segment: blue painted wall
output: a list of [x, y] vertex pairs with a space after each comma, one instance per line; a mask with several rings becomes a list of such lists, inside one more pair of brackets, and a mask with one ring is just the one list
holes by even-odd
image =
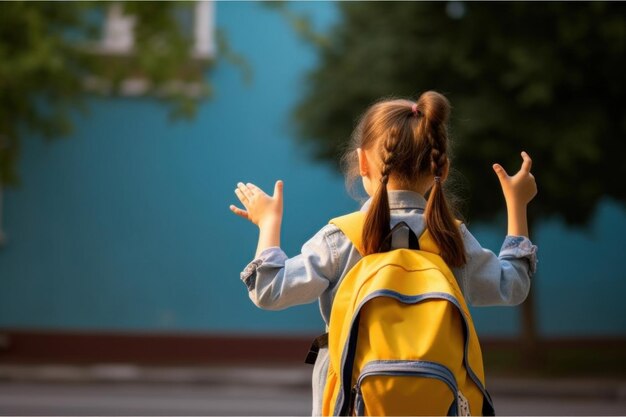
[[[0, 327], [23, 328], [242, 333], [318, 333], [323, 325], [316, 304], [296, 307], [285, 312], [263, 312], [252, 305], [238, 275], [256, 250], [256, 227], [232, 215], [227, 206], [235, 201], [233, 190], [237, 181], [252, 181], [269, 190], [278, 177], [285, 181], [285, 211], [283, 245], [288, 254], [296, 254], [302, 244], [332, 217], [359, 207], [345, 192], [342, 178], [325, 166], [313, 164], [293, 137], [289, 112], [303, 92], [305, 72], [317, 62], [314, 51], [297, 37], [287, 23], [277, 14], [259, 3], [217, 3], [217, 25], [227, 31], [232, 48], [245, 56], [254, 69], [254, 81], [246, 86], [238, 70], [222, 62], [208, 74], [217, 91], [215, 97], [201, 106], [195, 121], [169, 123], [166, 109], [147, 99], [91, 99], [89, 116], [75, 115], [76, 130], [71, 137], [49, 144], [32, 134], [24, 140], [21, 168], [22, 187], [5, 191], [4, 224], [10, 243], [0, 250]], [[534, 235], [541, 252], [541, 272], [535, 283], [542, 334], [550, 336], [626, 336], [626, 311], [619, 299], [626, 289], [626, 273], [619, 266], [625, 252], [620, 237], [626, 233], [626, 214], [620, 206], [607, 201], [586, 233], [568, 230], [556, 219], [545, 223]], [[513, 308], [474, 309], [480, 334], [511, 337], [518, 333], [518, 310]], [[290, 6], [310, 14], [318, 28], [323, 29], [338, 19], [333, 3], [300, 3]], [[471, 228], [486, 247], [498, 250], [503, 235], [493, 225]]]
[[[626, 231], [626, 212], [622, 204], [606, 199], [600, 204], [594, 217], [587, 228], [571, 230], [559, 219], [550, 219], [542, 222], [537, 230], [531, 232], [534, 241], [539, 247], [539, 271], [533, 283], [539, 332], [546, 337], [626, 337], [626, 305], [623, 300], [626, 289], [626, 272], [622, 266], [626, 255], [626, 248], [622, 241]], [[501, 336], [518, 334], [518, 308], [473, 308], [479, 332]], [[497, 230], [505, 230], [485, 225], [471, 229], [483, 245], [497, 251], [501, 243]]]

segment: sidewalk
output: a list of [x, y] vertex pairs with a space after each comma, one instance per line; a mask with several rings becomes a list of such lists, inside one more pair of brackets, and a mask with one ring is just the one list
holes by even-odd
[[[225, 386], [270, 386], [271, 387], [309, 390], [312, 367], [307, 365], [297, 366], [202, 366], [140, 366], [129, 364], [57, 365], [22, 365], [0, 364], [0, 383], [13, 382], [55, 382], [78, 383], [193, 384]], [[500, 377], [488, 377], [487, 386], [492, 396], [548, 398], [590, 398], [620, 401], [626, 401], [626, 380], [606, 378], [557, 378], [553, 379]]]

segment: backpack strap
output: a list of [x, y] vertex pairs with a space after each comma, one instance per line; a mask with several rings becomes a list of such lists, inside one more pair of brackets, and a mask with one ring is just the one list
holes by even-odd
[[[363, 256], [364, 252], [362, 242], [362, 232], [365, 221], [366, 212], [358, 211], [349, 214], [331, 219], [329, 223], [338, 227], [349, 239], [353, 244], [359, 253]], [[392, 229], [390, 233], [385, 239], [390, 247], [391, 236], [398, 228], [405, 227], [409, 230], [409, 249], [419, 249], [440, 255], [440, 251], [428, 229], [423, 232], [415, 242], [415, 235], [405, 222], [400, 222]], [[460, 227], [461, 222], [457, 219], [457, 223]]]
[[311, 365], [315, 365], [320, 349], [328, 347], [328, 333], [324, 333], [314, 339], [307, 355], [304, 362]]
[[329, 223], [338, 227], [348, 238], [353, 244], [359, 253], [363, 255], [364, 252], [362, 244], [362, 232], [365, 221], [366, 212], [358, 211], [349, 214], [331, 219]]

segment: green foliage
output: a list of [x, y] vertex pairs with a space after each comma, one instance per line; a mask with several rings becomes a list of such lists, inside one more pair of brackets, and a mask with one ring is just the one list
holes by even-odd
[[624, 75], [626, 71], [626, 4], [618, 2], [563, 3], [503, 2], [490, 3], [476, 2], [346, 2], [338, 5], [343, 18], [330, 34], [331, 44], [317, 43], [321, 63], [309, 76], [308, 92], [296, 111], [302, 140], [312, 146], [316, 158], [336, 163], [358, 117], [372, 101], [389, 96], [416, 97], [423, 91], [433, 89], [445, 93], [453, 105], [451, 128], [454, 144], [453, 165], [462, 175], [463, 187], [469, 187], [469, 219], [492, 219], [504, 206], [496, 178], [491, 169], [492, 162], [500, 162], [512, 173], [520, 167], [520, 150], [527, 150], [534, 159], [533, 171], [538, 179], [539, 195], [531, 206], [534, 216], [562, 215], [569, 223], [585, 224], [600, 198], [607, 197], [626, 202], [626, 187], [621, 182], [626, 176], [626, 166], [621, 159], [626, 150], [626, 116]]
[[309, 18], [309, 16], [299, 14], [291, 9], [286, 1], [270, 1], [263, 3], [265, 6], [272, 9], [283, 17], [288, 22], [289, 22], [293, 30], [302, 38], [306, 41], [320, 47], [329, 47], [329, 38], [323, 34], [315, 31]]
[[[102, 33], [101, 27], [109, 2], [0, 2], [0, 184], [14, 184], [18, 182], [17, 166], [20, 138], [26, 128], [52, 138], [68, 134], [72, 127], [69, 114], [72, 109], [84, 109], [86, 79], [96, 80], [100, 93], [117, 94], [123, 80], [138, 76], [148, 83], [148, 91], [166, 103], [174, 116], [192, 117], [199, 101], [210, 94], [210, 87], [202, 76], [209, 62], [191, 58], [191, 33], [187, 33], [176, 19], [177, 11], [193, 7], [191, 2], [130, 2], [124, 4], [125, 12], [136, 17], [134, 52], [125, 56], [100, 53], [97, 48]], [[197, 88], [193, 94], [186, 94], [180, 82], [195, 84]], [[171, 88], [174, 80], [180, 84], [177, 88]]]

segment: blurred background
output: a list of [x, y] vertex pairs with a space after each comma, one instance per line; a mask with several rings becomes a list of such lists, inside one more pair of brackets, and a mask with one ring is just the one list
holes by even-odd
[[529, 300], [520, 307], [472, 309], [485, 355], [487, 378], [499, 414], [575, 415], [626, 414], [626, 270], [624, 266], [626, 223], [626, 166], [621, 159], [626, 152], [626, 4], [618, 2], [535, 3], [417, 2], [187, 2], [0, 2], [0, 414], [303, 415], [310, 413], [309, 368], [302, 363], [311, 339], [325, 330], [315, 303], [279, 312], [260, 311], [250, 301], [238, 275], [255, 253], [257, 228], [229, 212], [237, 181], [251, 181], [270, 191], [276, 179], [285, 180], [285, 211], [282, 240], [287, 255], [297, 255], [301, 245], [333, 217], [357, 209], [361, 204], [348, 193], [337, 161], [359, 115], [375, 100], [393, 95], [414, 99], [429, 88], [445, 93], [452, 103], [453, 173], [450, 189], [459, 199], [462, 216], [481, 244], [497, 253], [506, 232], [505, 206], [491, 164], [499, 162], [512, 173], [520, 166], [519, 152], [526, 149], [533, 158], [539, 193], [530, 206], [531, 238], [539, 247], [539, 268]]

